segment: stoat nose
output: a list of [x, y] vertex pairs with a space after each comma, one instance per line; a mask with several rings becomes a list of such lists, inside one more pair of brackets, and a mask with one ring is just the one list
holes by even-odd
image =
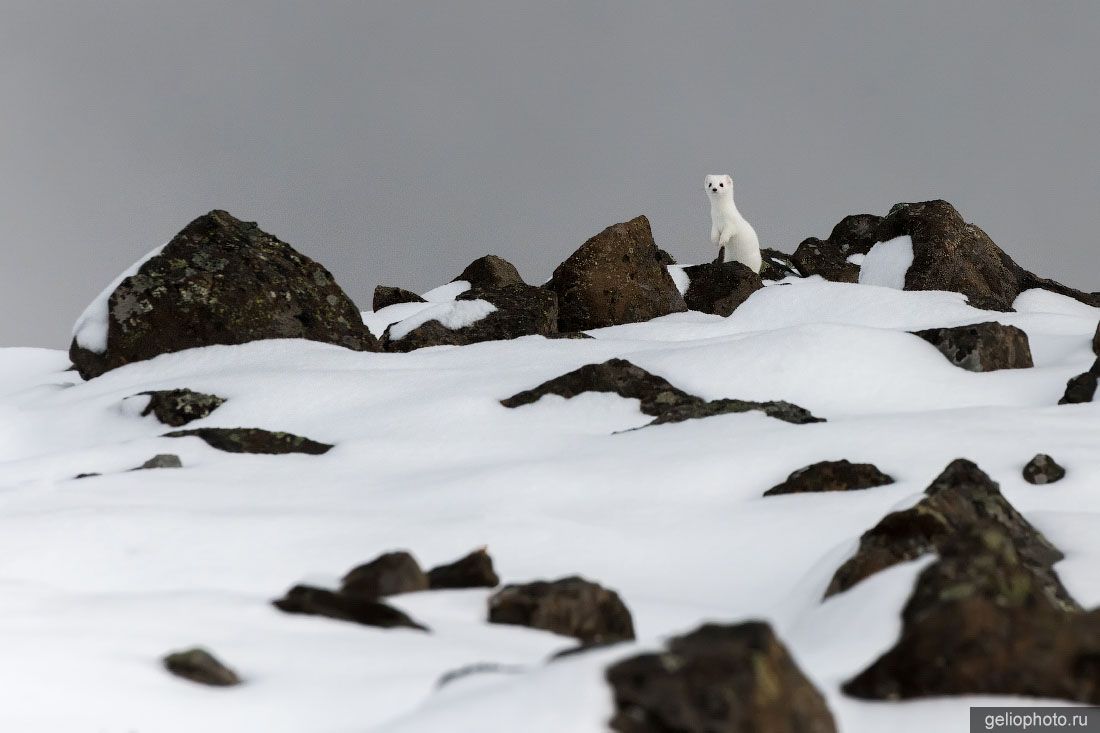
[[711, 191], [716, 193], [718, 189], [716, 188], [711, 188]]

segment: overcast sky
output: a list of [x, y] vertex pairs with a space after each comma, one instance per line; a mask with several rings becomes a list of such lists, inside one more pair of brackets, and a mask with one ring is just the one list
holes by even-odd
[[259, 225], [325, 264], [363, 309], [380, 281], [422, 290], [452, 279], [469, 260], [491, 251], [513, 261], [530, 281], [541, 281], [590, 234], [640, 213], [649, 215], [658, 243], [683, 262], [709, 260], [709, 207], [701, 185], [706, 173], [732, 173], [739, 206], [766, 245], [790, 252], [805, 236], [823, 236], [849, 212], [885, 213], [894, 202], [946, 197], [1027, 268], [1089, 290], [1100, 290], [1100, 124], [1100, 2], [711, 2], [413, 2], [204, 2], [0, 0], [0, 345], [67, 346], [73, 322], [88, 301], [121, 270], [210, 208], [224, 208]]

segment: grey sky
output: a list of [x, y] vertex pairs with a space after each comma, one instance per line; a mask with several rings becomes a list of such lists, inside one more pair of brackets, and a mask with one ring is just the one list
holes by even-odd
[[1100, 194], [1100, 2], [712, 2], [260, 2], [0, 0], [0, 345], [67, 346], [72, 323], [89, 300], [117, 273], [200, 214], [216, 206], [253, 221], [325, 264], [363, 309], [379, 281], [422, 289], [450, 280], [473, 257], [492, 251], [514, 262], [529, 280], [540, 281], [587, 237], [612, 223], [645, 212], [659, 243], [683, 262], [710, 259], [708, 204], [700, 185], [705, 173], [732, 173], [739, 205], [766, 245], [789, 251], [805, 236], [824, 235], [846, 213], [884, 213], [893, 202], [946, 197], [1028, 268], [1090, 290], [1099, 289], [1097, 235]]

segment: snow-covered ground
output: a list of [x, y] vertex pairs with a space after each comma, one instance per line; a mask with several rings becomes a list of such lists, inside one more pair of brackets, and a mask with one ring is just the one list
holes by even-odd
[[[1067, 556], [1056, 568], [1082, 606], [1100, 606], [1100, 491], [1100, 404], [1056, 406], [1067, 379], [1092, 364], [1090, 344], [1100, 311], [1046, 292], [1027, 291], [1009, 314], [974, 311], [959, 295], [832, 283], [813, 278], [759, 290], [728, 319], [693, 312], [593, 332], [594, 340], [523, 339], [393, 354], [356, 353], [314, 342], [275, 341], [193, 350], [126, 366], [83, 384], [60, 350], [0, 349], [0, 730], [24, 733], [242, 733], [604, 732], [612, 701], [602, 675], [607, 664], [709, 620], [768, 619], [827, 699], [842, 732], [963, 730], [970, 704], [996, 704], [992, 697], [872, 704], [843, 697], [838, 687], [892, 645], [900, 626], [899, 612], [925, 559], [890, 569], [823, 603], [819, 600], [836, 567], [855, 549], [859, 535], [892, 509], [909, 505], [953, 457], [971, 458], [1000, 483], [1007, 498]], [[276, 611], [269, 602], [298, 581], [330, 586], [348, 569], [389, 549], [410, 549], [425, 567], [455, 559], [485, 544], [506, 583], [580, 574], [618, 591], [634, 615], [640, 641], [547, 663], [547, 657], [574, 642], [544, 632], [486, 623], [486, 590], [424, 592], [390, 599], [433, 632], [379, 629]], [[621, 356], [701, 397], [791, 400], [829, 422], [795, 426], [752, 412], [619, 432], [649, 422], [633, 401], [595, 393], [507, 410], [498, 401], [582, 365]], [[324, 456], [250, 456], [218, 452], [195, 438], [161, 438], [168, 428], [138, 413], [129, 397], [141, 391], [179, 387], [214, 393], [229, 401], [196, 426], [241, 426], [290, 431], [337, 446]], [[934, 347], [905, 331], [986, 321], [1016, 325], [1028, 333], [1036, 368], [976, 374], [953, 367]], [[806, 463], [841, 458], [874, 463], [898, 482], [866, 491], [762, 497], [763, 492]], [[195, 645], [206, 646], [242, 675], [244, 686], [209, 689], [168, 675], [159, 664], [163, 653]], [[1034, 487], [1021, 480], [1022, 465], [1037, 452], [1051, 453], [1069, 472], [1058, 484]], [[481, 661], [501, 663], [508, 671], [471, 675], [439, 688], [441, 674]], [[184, 468], [127, 472], [158, 452], [180, 454]], [[397, 316], [367, 314], [378, 333]], [[404, 304], [404, 316], [436, 305]]]

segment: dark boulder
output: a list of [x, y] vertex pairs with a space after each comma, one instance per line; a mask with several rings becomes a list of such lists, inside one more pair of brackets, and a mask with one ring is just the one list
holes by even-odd
[[423, 303], [427, 301], [419, 295], [413, 292], [398, 287], [382, 285], [377, 285], [373, 294], [372, 311], [378, 311], [395, 304], [408, 303]]
[[547, 287], [557, 293], [559, 304], [559, 331], [579, 331], [648, 320], [668, 314], [687, 310], [687, 306], [662, 261], [646, 216], [640, 216], [632, 220], [609, 227], [586, 242], [556, 269]]
[[965, 326], [936, 328], [918, 331], [913, 334], [934, 345], [953, 365], [974, 372], [983, 372], [1007, 369], [1030, 368], [1034, 366], [1027, 334], [1017, 327], [993, 322], [985, 322]]
[[193, 436], [199, 438], [215, 449], [233, 453], [277, 454], [302, 453], [316, 455], [327, 453], [333, 446], [285, 432], [275, 432], [253, 428], [215, 428], [211, 427], [169, 432], [164, 437], [176, 438]]
[[657, 257], [658, 261], [661, 265], [666, 267], [677, 264], [672, 255], [663, 249], [659, 248], [657, 250]]
[[171, 390], [152, 391], [139, 393], [143, 396], [149, 396], [149, 402], [142, 412], [142, 416], [154, 415], [160, 423], [173, 427], [180, 427], [193, 421], [207, 417], [225, 402], [224, 398], [213, 395], [196, 392], [189, 389], [175, 389]]
[[427, 574], [428, 585], [433, 590], [487, 587], [491, 588], [499, 585], [500, 580], [494, 569], [493, 562], [485, 548], [481, 548], [452, 563], [432, 568]]
[[377, 350], [377, 343], [363, 323], [357, 307], [322, 266], [250, 223], [240, 221], [224, 211], [213, 211], [193, 221], [176, 236], [160, 252], [143, 263], [135, 274], [125, 278], [108, 297], [106, 352], [97, 353], [81, 346], [74, 337], [69, 356], [83, 378], [89, 379], [126, 364], [195, 347], [240, 344], [263, 339], [300, 338], [335, 344], [354, 350]]
[[1068, 608], [1074, 605], [1051, 567], [1064, 556], [1004, 498], [997, 484], [973, 463], [964, 459], [956, 459], [925, 490], [925, 497], [912, 508], [890, 513], [862, 536], [856, 554], [837, 569], [826, 592], [826, 597], [845, 591], [867, 577], [884, 569], [938, 550], [955, 535], [972, 527], [992, 522], [1008, 537], [1021, 561], [1044, 583], [1046, 592]]
[[854, 254], [866, 255], [878, 240], [878, 229], [883, 217], [871, 214], [857, 214], [847, 216], [835, 225], [829, 236], [828, 241], [838, 255], [846, 258]]
[[165, 668], [174, 675], [202, 684], [213, 686], [234, 686], [242, 683], [236, 672], [225, 665], [205, 649], [194, 648], [169, 654], [162, 659]]
[[429, 629], [415, 621], [403, 612], [385, 603], [363, 596], [353, 596], [308, 586], [298, 585], [290, 589], [283, 598], [275, 600], [272, 604], [281, 611], [293, 614], [315, 615], [382, 628], [410, 628], [425, 631]]
[[742, 263], [732, 261], [724, 263], [710, 263], [690, 266], [683, 269], [690, 279], [690, 284], [684, 296], [688, 309], [727, 317], [754, 292], [764, 287], [760, 276]]
[[393, 324], [387, 329], [381, 341], [385, 351], [406, 352], [425, 347], [444, 345], [465, 345], [484, 341], [507, 340], [533, 335], [550, 335], [556, 332], [558, 315], [557, 298], [553, 292], [536, 286], [518, 284], [504, 286], [491, 290], [471, 289], [459, 295], [457, 301], [483, 300], [492, 304], [496, 309], [468, 326], [452, 329], [437, 320], [429, 320], [398, 339], [392, 337]]
[[615, 711], [609, 727], [621, 733], [836, 733], [836, 724], [823, 696], [799, 668], [767, 622], [748, 622], [735, 625], [706, 624], [688, 634], [669, 640], [667, 650], [628, 658], [609, 667], [605, 675], [612, 689]]
[[781, 280], [787, 277], [802, 277], [803, 275], [793, 261], [790, 256], [775, 249], [761, 248], [762, 263], [759, 275], [762, 280], [775, 281]]
[[1056, 482], [1064, 478], [1066, 470], [1047, 454], [1036, 454], [1024, 467], [1022, 473], [1025, 480], [1032, 484], [1038, 485]]
[[159, 454], [145, 462], [139, 467], [131, 470], [163, 469], [168, 468], [182, 468], [182, 462], [178, 455], [170, 454]]
[[347, 573], [342, 580], [341, 592], [346, 595], [374, 598], [421, 591], [428, 589], [428, 579], [413, 556], [407, 552], [402, 551], [386, 553], [368, 563], [357, 566]]
[[1068, 380], [1063, 397], [1059, 400], [1059, 404], [1076, 404], [1092, 402], [1097, 389], [1097, 382], [1100, 375], [1100, 357], [1092, 365], [1089, 370]]
[[540, 581], [519, 585], [507, 585], [489, 598], [489, 623], [526, 626], [576, 638], [585, 643], [594, 643], [635, 639], [635, 633], [631, 614], [616, 592], [576, 576], [550, 582]]
[[768, 496], [795, 493], [861, 490], [894, 483], [893, 478], [881, 471], [873, 464], [861, 463], [852, 463], [844, 459], [837, 461], [825, 461], [813, 464], [797, 470], [790, 474], [786, 480], [765, 492], [763, 496]]
[[771, 417], [797, 424], [823, 421], [797, 405], [781, 401], [761, 402], [727, 399], [708, 401], [680, 390], [661, 377], [652, 374], [624, 359], [612, 359], [599, 364], [590, 364], [500, 401], [503, 406], [513, 408], [533, 403], [551, 393], [568, 399], [586, 392], [610, 392], [629, 399], [639, 399], [641, 412], [655, 418], [651, 425], [675, 422], [723, 414], [759, 411]]
[[488, 290], [517, 285], [526, 285], [515, 266], [506, 260], [495, 255], [490, 254], [472, 261], [453, 281], [467, 281], [473, 289]]
[[1100, 612], [1083, 613], [1047, 592], [1048, 579], [1040, 575], [1018, 552], [1018, 546], [997, 523], [985, 522], [959, 532], [940, 545], [939, 560], [922, 571], [902, 614], [903, 627], [896, 645], [842, 687], [845, 694], [864, 699], [892, 700], [951, 695], [1015, 695], [1100, 704]]
[[952, 205], [942, 200], [924, 202], [896, 204], [878, 225], [875, 235], [876, 241], [886, 241], [906, 234], [912, 238], [914, 259], [905, 276], [905, 290], [944, 290], [965, 294], [971, 306], [987, 310], [1010, 311], [1015, 298], [1026, 289], [1042, 288], [1073, 298], [1090, 305], [1100, 305], [1093, 295], [1077, 291], [1024, 270], [996, 245], [982, 229], [966, 222]]
[[829, 241], [811, 237], [800, 243], [792, 256], [792, 260], [798, 269], [807, 276], [817, 275], [834, 282], [855, 283], [859, 281], [860, 266], [847, 261], [847, 256], [842, 255]]

